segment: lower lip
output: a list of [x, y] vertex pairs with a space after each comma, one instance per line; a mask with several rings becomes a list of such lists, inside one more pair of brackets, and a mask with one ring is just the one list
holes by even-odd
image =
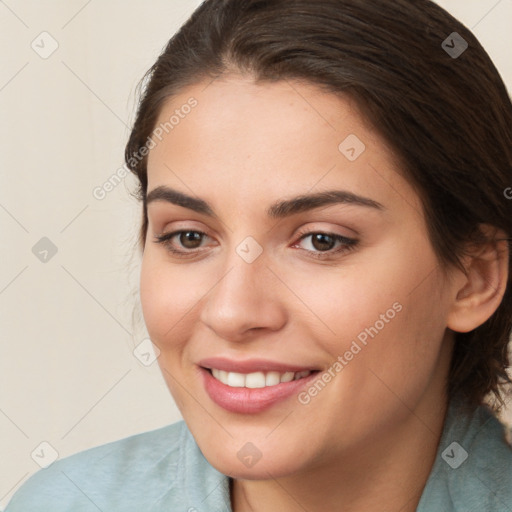
[[212, 374], [207, 370], [200, 367], [206, 392], [215, 403], [226, 410], [231, 412], [245, 414], [259, 413], [269, 408], [273, 405], [286, 399], [298, 392], [303, 387], [316, 377], [318, 372], [314, 372], [308, 376], [300, 379], [267, 387], [259, 388], [231, 387], [214, 378]]

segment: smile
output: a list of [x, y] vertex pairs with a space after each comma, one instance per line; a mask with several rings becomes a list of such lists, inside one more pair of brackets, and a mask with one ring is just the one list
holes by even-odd
[[279, 384], [301, 379], [309, 376], [312, 372], [308, 370], [297, 372], [286, 372], [282, 373], [274, 371], [264, 372], [255, 372], [246, 374], [226, 371], [214, 368], [211, 368], [211, 372], [214, 378], [219, 381], [228, 386], [236, 388], [259, 388], [275, 386]]
[[318, 370], [283, 371], [267, 370], [252, 371], [251, 373], [242, 373], [223, 370], [214, 367], [208, 368], [199, 366], [202, 382], [205, 390], [210, 399], [219, 406], [232, 413], [245, 414], [251, 414], [260, 413], [271, 407], [283, 402], [298, 394], [317, 377]]

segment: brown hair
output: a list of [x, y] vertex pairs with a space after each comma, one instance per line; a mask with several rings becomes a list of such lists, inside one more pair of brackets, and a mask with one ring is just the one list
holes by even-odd
[[[400, 171], [421, 197], [432, 245], [444, 267], [455, 265], [462, 269], [460, 259], [468, 242], [483, 242], [479, 224], [485, 223], [501, 229], [510, 237], [512, 230], [512, 200], [507, 200], [505, 190], [512, 186], [512, 105], [504, 84], [490, 58], [471, 31], [431, 0], [206, 0], [169, 42], [142, 82], [144, 88], [133, 129], [125, 150], [126, 163], [139, 180], [138, 197], [144, 202], [140, 241], [143, 248], [146, 231], [147, 156], [136, 158], [154, 129], [163, 102], [188, 86], [233, 70], [251, 74], [258, 82], [296, 79], [317, 85], [332, 93], [347, 95], [354, 99], [365, 117], [390, 146], [403, 164]], [[468, 404], [477, 405], [490, 393], [503, 406], [502, 384], [510, 381], [505, 370], [509, 365], [507, 349], [512, 325], [512, 297], [510, 263], [509, 258], [509, 278], [505, 295], [499, 307], [489, 320], [470, 333], [457, 333], [448, 386], [450, 396], [461, 395]], [[455, 48], [454, 31], [469, 45], [460, 56], [449, 54], [449, 48]]]

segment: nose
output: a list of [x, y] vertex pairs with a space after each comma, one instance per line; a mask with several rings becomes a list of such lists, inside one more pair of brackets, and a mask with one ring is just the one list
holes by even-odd
[[224, 272], [205, 298], [200, 316], [201, 321], [221, 338], [235, 342], [245, 340], [253, 333], [266, 330], [275, 331], [283, 328], [287, 320], [286, 309], [283, 301], [285, 291], [283, 285], [276, 277], [274, 272], [267, 267], [267, 263], [263, 255], [251, 263], [247, 263], [235, 253]]

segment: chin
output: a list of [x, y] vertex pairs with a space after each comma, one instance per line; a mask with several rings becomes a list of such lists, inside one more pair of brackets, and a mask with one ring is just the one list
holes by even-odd
[[268, 449], [270, 453], [265, 456], [265, 447], [260, 451], [252, 445], [244, 442], [240, 448], [235, 441], [236, 447], [221, 447], [217, 446], [204, 449], [200, 446], [202, 452], [208, 461], [215, 469], [223, 474], [236, 479], [251, 480], [267, 480], [273, 478], [285, 477], [297, 472], [301, 469], [298, 463], [303, 464], [304, 460], [303, 454], [299, 455], [295, 452], [289, 453], [277, 452], [275, 448]]

